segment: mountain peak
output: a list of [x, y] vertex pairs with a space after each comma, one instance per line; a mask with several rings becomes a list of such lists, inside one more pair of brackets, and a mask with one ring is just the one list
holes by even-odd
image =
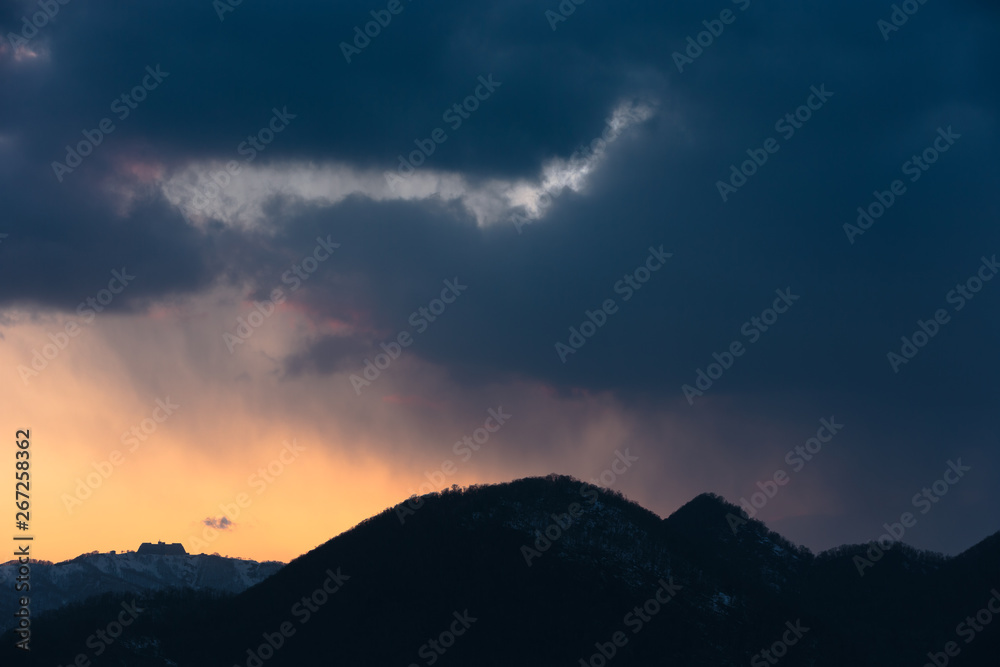
[[142, 543], [137, 551], [138, 555], [186, 555], [187, 553], [182, 544], [178, 543], [172, 543], [168, 544], [160, 541], [155, 544], [146, 542]]
[[691, 512], [702, 515], [723, 513], [721, 514], [731, 513], [740, 514], [742, 511], [738, 506], [731, 503], [720, 495], [710, 492], [704, 492], [695, 497], [676, 510], [667, 518], [671, 518], [679, 514], [685, 514]]

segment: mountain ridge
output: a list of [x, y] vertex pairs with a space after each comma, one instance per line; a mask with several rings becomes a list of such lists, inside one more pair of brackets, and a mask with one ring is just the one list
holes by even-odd
[[[235, 596], [216, 600], [139, 601], [157, 611], [137, 618], [129, 643], [112, 646], [116, 658], [126, 665], [302, 665], [335, 657], [350, 665], [431, 665], [509, 665], [589, 664], [642, 665], [667, 663], [717, 665], [767, 664], [761, 652], [776, 647], [786, 653], [782, 665], [920, 664], [955, 638], [957, 624], [983, 606], [1000, 580], [1000, 541], [995, 534], [958, 557], [941, 557], [893, 543], [873, 567], [860, 575], [852, 559], [871, 545], [849, 545], [817, 554], [795, 546], [753, 518], [733, 530], [725, 516], [738, 507], [713, 494], [701, 494], [664, 519], [615, 492], [565, 476], [552, 475], [428, 494], [390, 507], [297, 558], [271, 576]], [[992, 664], [1000, 633], [981, 633], [961, 648], [964, 665]], [[475, 619], [440, 655], [433, 646], [459, 618]], [[37, 633], [44, 646], [55, 640], [55, 624], [39, 620]], [[44, 655], [58, 664], [74, 651], [64, 643]], [[62, 616], [63, 625], [88, 613], [82, 610]]]

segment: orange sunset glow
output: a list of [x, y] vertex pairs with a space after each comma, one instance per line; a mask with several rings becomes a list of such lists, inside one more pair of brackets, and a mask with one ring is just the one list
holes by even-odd
[[[0, 351], [0, 361], [24, 377], [0, 387], [0, 399], [31, 433], [38, 494], [33, 509], [37, 554], [50, 561], [65, 560], [88, 551], [132, 550], [145, 541], [181, 542], [192, 553], [215, 553], [258, 560], [289, 560], [407, 497], [458, 485], [494, 482], [557, 468], [585, 477], [598, 475], [629, 436], [632, 426], [612, 400], [591, 396], [557, 398], [543, 386], [509, 387], [489, 393], [522, 398], [526, 390], [551, 409], [565, 412], [564, 432], [549, 441], [549, 451], [531, 453], [510, 440], [540, 418], [537, 412], [519, 412], [481, 447], [455, 449], [455, 443], [482, 425], [491, 407], [509, 408], [484, 402], [464, 420], [450, 419], [443, 396], [449, 382], [417, 362], [400, 360], [400, 376], [414, 368], [435, 390], [413, 392], [404, 378], [383, 380], [381, 397], [360, 402], [347, 378], [280, 377], [270, 362], [300, 327], [294, 310], [283, 309], [233, 355], [226, 354], [221, 336], [215, 340], [223, 354], [192, 347], [194, 337], [244, 310], [248, 303], [213, 294], [213, 308], [196, 301], [131, 316], [102, 314], [89, 325], [72, 316], [52, 314], [30, 318], [16, 314]], [[31, 360], [72, 320], [82, 328], [41, 370]], [[571, 466], [560, 462], [560, 440], [580, 453]], [[218, 530], [204, 522], [226, 516], [233, 526]], [[680, 504], [685, 492], [677, 489], [666, 497]]]

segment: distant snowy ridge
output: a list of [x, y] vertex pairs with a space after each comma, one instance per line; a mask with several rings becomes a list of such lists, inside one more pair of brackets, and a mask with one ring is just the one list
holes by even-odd
[[[183, 588], [198, 590], [214, 590], [227, 593], [238, 593], [264, 580], [282, 568], [284, 563], [272, 561], [260, 562], [209, 555], [140, 555], [135, 552], [120, 553], [86, 554], [71, 560], [53, 564], [32, 561], [30, 576], [30, 606], [33, 616], [94, 596], [110, 592], [136, 592]], [[15, 585], [19, 563], [14, 559], [0, 565], [0, 609], [15, 609], [16, 596]], [[13, 616], [0, 614], [0, 634], [13, 626]]]

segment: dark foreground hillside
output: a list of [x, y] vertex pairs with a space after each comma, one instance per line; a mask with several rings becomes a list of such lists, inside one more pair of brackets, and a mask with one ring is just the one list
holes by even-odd
[[731, 528], [740, 510], [715, 496], [702, 494], [665, 520], [615, 494], [567, 477], [548, 476], [425, 497], [421, 506], [391, 508], [297, 559], [270, 578], [235, 597], [216, 598], [202, 594], [165, 594], [135, 600], [140, 612], [120, 636], [96, 657], [87, 637], [122, 613], [121, 599], [108, 597], [37, 620], [30, 660], [13, 653], [9, 634], [0, 650], [1, 664], [68, 665], [81, 653], [94, 665], [269, 666], [336, 665], [598, 666], [637, 665], [925, 665], [929, 651], [939, 665], [997, 665], [1000, 636], [1000, 600], [1000, 533], [953, 559], [894, 545], [859, 576], [855, 557], [870, 557], [869, 546], [844, 547], [815, 557], [751, 520]]

